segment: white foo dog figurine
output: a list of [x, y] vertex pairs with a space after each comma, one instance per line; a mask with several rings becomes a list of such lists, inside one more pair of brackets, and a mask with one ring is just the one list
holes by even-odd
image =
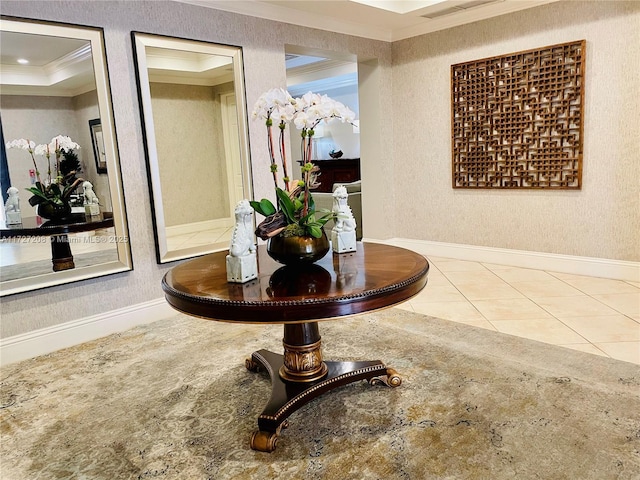
[[94, 191], [93, 190], [93, 185], [88, 181], [84, 181], [82, 185], [83, 189], [84, 202], [83, 203], [85, 207], [85, 214], [88, 215], [95, 216], [100, 214], [99, 204], [99, 200]]
[[253, 279], [257, 278], [257, 266], [256, 247], [254, 243], [252, 215], [253, 215], [253, 210], [248, 200], [244, 199], [239, 202], [235, 209], [235, 224], [232, 235], [229, 253], [226, 257], [227, 281], [237, 283], [244, 283]]
[[344, 253], [356, 251], [356, 222], [351, 209], [347, 203], [348, 194], [345, 186], [339, 185], [333, 193], [333, 211], [337, 216], [334, 227], [331, 232], [331, 238], [333, 251], [337, 253]]
[[19, 190], [15, 187], [10, 187], [7, 191], [8, 196], [7, 200], [5, 204], [5, 209], [6, 225], [17, 225], [22, 223], [19, 196], [18, 197]]

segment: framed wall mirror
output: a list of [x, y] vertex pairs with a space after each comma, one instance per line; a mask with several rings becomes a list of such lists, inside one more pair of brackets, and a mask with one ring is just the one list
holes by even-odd
[[235, 221], [234, 210], [240, 199], [252, 198], [245, 94], [241, 48], [196, 41], [132, 32], [139, 95], [149, 176], [154, 222], [157, 262], [164, 263], [227, 249]]
[[[0, 296], [8, 295], [130, 270], [132, 263], [109, 83], [102, 29], [14, 18], [2, 16], [0, 20], [1, 67], [0, 72], [0, 114], [2, 137], [0, 152], [2, 202], [0, 252]], [[6, 148], [8, 143], [18, 139], [28, 139], [38, 145], [47, 145], [58, 135], [66, 136], [79, 145], [73, 160], [76, 179], [82, 180], [70, 196], [73, 213], [61, 221], [63, 234], [54, 236], [42, 233], [46, 219], [38, 215], [39, 211], [28, 202], [32, 194], [26, 189], [35, 185], [39, 177], [46, 184], [57, 176], [48, 174], [52, 160], [36, 153], [33, 159], [28, 151], [20, 148]], [[11, 186], [18, 190], [21, 224], [7, 225], [5, 207], [6, 192]], [[98, 171], [94, 157], [90, 121], [99, 118], [105, 171]], [[83, 188], [84, 182], [90, 182], [99, 204], [93, 215], [85, 215]], [[65, 239], [68, 250], [64, 262], [56, 264], [56, 254]], [[58, 166], [52, 165], [51, 170], [56, 173]], [[94, 225], [81, 225], [93, 221]], [[16, 228], [23, 232], [17, 236]]]

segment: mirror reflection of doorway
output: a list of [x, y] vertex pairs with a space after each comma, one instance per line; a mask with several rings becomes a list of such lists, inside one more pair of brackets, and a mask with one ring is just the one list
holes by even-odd
[[[357, 238], [362, 239], [361, 171], [359, 121], [354, 125], [336, 121], [326, 124], [322, 123], [315, 130], [313, 156], [313, 160], [320, 168], [320, 186], [313, 196], [318, 209], [332, 209], [332, 190], [339, 184], [347, 185], [349, 196], [349, 203], [357, 223]], [[355, 119], [359, 119], [358, 66], [356, 58], [325, 51], [311, 50], [300, 47], [287, 46], [285, 53], [287, 72], [287, 88], [292, 97], [299, 97], [310, 91], [330, 97], [344, 104], [357, 114]], [[290, 134], [293, 171], [294, 178], [300, 178], [301, 141], [295, 126]], [[333, 158], [336, 152], [341, 152], [340, 158]], [[325, 229], [330, 230], [333, 224], [329, 223]]]
[[250, 172], [241, 48], [205, 42], [133, 32], [140, 103], [144, 124], [146, 154], [149, 171], [149, 181], [153, 204], [154, 226], [158, 264], [222, 250], [228, 248], [235, 221], [235, 207], [242, 198], [251, 198]]

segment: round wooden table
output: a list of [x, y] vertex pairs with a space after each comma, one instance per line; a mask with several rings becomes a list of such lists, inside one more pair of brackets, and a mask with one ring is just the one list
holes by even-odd
[[278, 264], [268, 256], [265, 246], [258, 247], [258, 278], [243, 284], [227, 283], [226, 264], [226, 250], [188, 261], [170, 270], [163, 279], [162, 286], [168, 303], [177, 310], [189, 315], [211, 320], [248, 323], [284, 323], [283, 355], [259, 349], [245, 362], [248, 369], [254, 371], [264, 369], [269, 373], [272, 384], [271, 398], [258, 420], [258, 431], [253, 434], [250, 444], [252, 449], [269, 452], [274, 450], [280, 430], [288, 425], [286, 419], [299, 408], [320, 395], [340, 386], [360, 380], [396, 387], [402, 383], [397, 372], [380, 361], [335, 362], [323, 360], [318, 322], [385, 308], [404, 301], [415, 295], [426, 285], [429, 264], [423, 256], [405, 249], [376, 243], [358, 243], [356, 252], [344, 254], [329, 254], [314, 264], [296, 268]]
[[0, 224], [0, 238], [31, 237], [49, 236], [51, 245], [53, 271], [61, 271], [75, 268], [73, 257], [69, 243], [68, 234], [84, 232], [113, 227], [114, 223], [112, 212], [103, 212], [99, 215], [91, 216], [80, 213], [72, 214], [62, 220], [45, 220], [38, 216], [34, 217], [26, 217], [22, 219], [22, 223], [14, 225]]

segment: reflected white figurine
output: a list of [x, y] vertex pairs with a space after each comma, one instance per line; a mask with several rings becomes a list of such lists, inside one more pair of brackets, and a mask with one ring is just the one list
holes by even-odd
[[99, 204], [99, 200], [94, 191], [93, 190], [93, 186], [88, 180], [82, 183], [83, 189], [84, 202], [85, 210], [85, 214], [93, 216], [100, 214]]
[[333, 193], [333, 211], [337, 216], [334, 227], [331, 232], [332, 247], [334, 252], [339, 253], [344, 253], [356, 251], [356, 222], [351, 209], [348, 204], [348, 194], [345, 186], [339, 185]]
[[257, 264], [256, 247], [254, 241], [252, 216], [253, 210], [248, 200], [244, 199], [239, 202], [235, 209], [235, 223], [231, 239], [231, 243], [229, 249], [229, 254], [226, 258], [227, 278], [229, 282], [240, 283], [244, 283], [253, 279], [257, 278]]
[[18, 197], [19, 190], [15, 187], [10, 187], [7, 191], [8, 196], [7, 200], [5, 204], [5, 211], [6, 225], [17, 225], [22, 223], [20, 204], [19, 195]]

